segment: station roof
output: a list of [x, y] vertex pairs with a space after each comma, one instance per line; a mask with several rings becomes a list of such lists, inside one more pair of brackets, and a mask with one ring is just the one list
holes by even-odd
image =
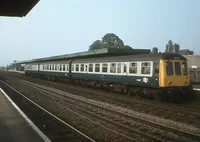
[[29, 12], [39, 1], [40, 0], [0, 0], [0, 16], [4, 16], [21, 17], [26, 16]]
[[75, 53], [62, 55], [57, 56], [53, 56], [49, 57], [41, 58], [25, 61], [18, 62], [15, 64], [22, 64], [29, 63], [40, 62], [56, 60], [62, 60], [75, 58], [76, 59], [80, 58], [95, 57], [109, 56], [122, 55], [139, 54], [149, 54], [150, 52], [150, 50], [148, 49], [134, 49], [126, 48], [128, 49], [112, 48], [101, 48], [103, 49], [99, 49], [87, 51]]

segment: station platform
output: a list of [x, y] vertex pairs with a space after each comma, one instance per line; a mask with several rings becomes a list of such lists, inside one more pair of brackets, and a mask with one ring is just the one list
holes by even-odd
[[45, 135], [38, 129], [14, 103], [0, 88], [0, 142], [42, 142], [47, 141], [49, 140], [45, 140]]

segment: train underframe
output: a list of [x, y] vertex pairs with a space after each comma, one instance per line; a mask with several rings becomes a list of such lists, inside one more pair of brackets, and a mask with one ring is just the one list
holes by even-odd
[[170, 87], [156, 88], [141, 86], [137, 86], [125, 84], [113, 83], [114, 82], [100, 81], [89, 80], [77, 79], [75, 80], [71, 78], [67, 78], [51, 76], [46, 76], [35, 74], [27, 74], [25, 75], [32, 76], [46, 78], [52, 81], [60, 80], [68, 82], [84, 87], [86, 87], [98, 89], [102, 89], [108, 91], [120, 93], [130, 96], [142, 97], [151, 98], [157, 101], [161, 101], [178, 102], [184, 100], [188, 100], [192, 98], [193, 90], [192, 86], [178, 87]]

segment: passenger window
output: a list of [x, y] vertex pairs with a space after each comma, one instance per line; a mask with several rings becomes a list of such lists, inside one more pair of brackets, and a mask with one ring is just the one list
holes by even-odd
[[127, 65], [125, 64], [123, 64], [123, 72], [126, 73], [127, 69]]
[[102, 64], [102, 72], [106, 73], [105, 72], [107, 73], [108, 69], [108, 64]]
[[121, 73], [121, 63], [118, 63], [117, 66], [117, 73]]
[[49, 70], [52, 70], [51, 65], [49, 65]]
[[188, 71], [187, 62], [182, 62], [182, 71], [184, 76], [188, 76]]
[[88, 72], [88, 65], [85, 65], [85, 72]]
[[65, 65], [63, 65], [63, 71], [65, 71]]
[[129, 66], [129, 73], [132, 74], [137, 74], [137, 63], [130, 63]]
[[62, 65], [60, 65], [60, 71], [62, 71]]
[[100, 72], [100, 64], [95, 64], [95, 72]]
[[111, 63], [110, 66], [110, 73], [116, 73], [116, 63]]
[[76, 71], [79, 71], [79, 64], [76, 64]]
[[174, 62], [175, 70], [175, 74], [178, 75], [182, 75], [181, 72], [181, 66], [180, 62]]
[[71, 71], [74, 71], [74, 64], [72, 64]]
[[54, 65], [52, 65], [52, 70], [54, 70]]
[[171, 62], [167, 62], [165, 63], [167, 76], [173, 76], [174, 74], [173, 67], [173, 63]]
[[83, 73], [84, 71], [84, 64], [81, 64], [81, 69], [80, 69]]
[[69, 71], [69, 66], [70, 65], [66, 64], [66, 71]]
[[89, 72], [93, 72], [93, 64], [89, 64]]
[[151, 63], [149, 62], [142, 62], [141, 71], [142, 74], [150, 74], [151, 67]]

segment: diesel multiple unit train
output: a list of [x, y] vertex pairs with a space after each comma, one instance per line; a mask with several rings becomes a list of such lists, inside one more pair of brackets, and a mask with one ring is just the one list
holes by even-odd
[[190, 79], [189, 72], [187, 65], [187, 59], [179, 54], [167, 53], [161, 53], [157, 54], [144, 54], [121, 56], [99, 57], [92, 57], [75, 59], [65, 60], [54, 60], [50, 61], [38, 62], [27, 63], [24, 69], [26, 75], [38, 75], [47, 77], [52, 80], [65, 78], [70, 80], [78, 84], [83, 85], [90, 85], [96, 87], [101, 87], [106, 86], [114, 91], [119, 91], [124, 92], [128, 94], [133, 94], [141, 96], [153, 97], [156, 100], [167, 99], [171, 100], [178, 96], [186, 95], [190, 95], [192, 91], [192, 87], [190, 83]]

